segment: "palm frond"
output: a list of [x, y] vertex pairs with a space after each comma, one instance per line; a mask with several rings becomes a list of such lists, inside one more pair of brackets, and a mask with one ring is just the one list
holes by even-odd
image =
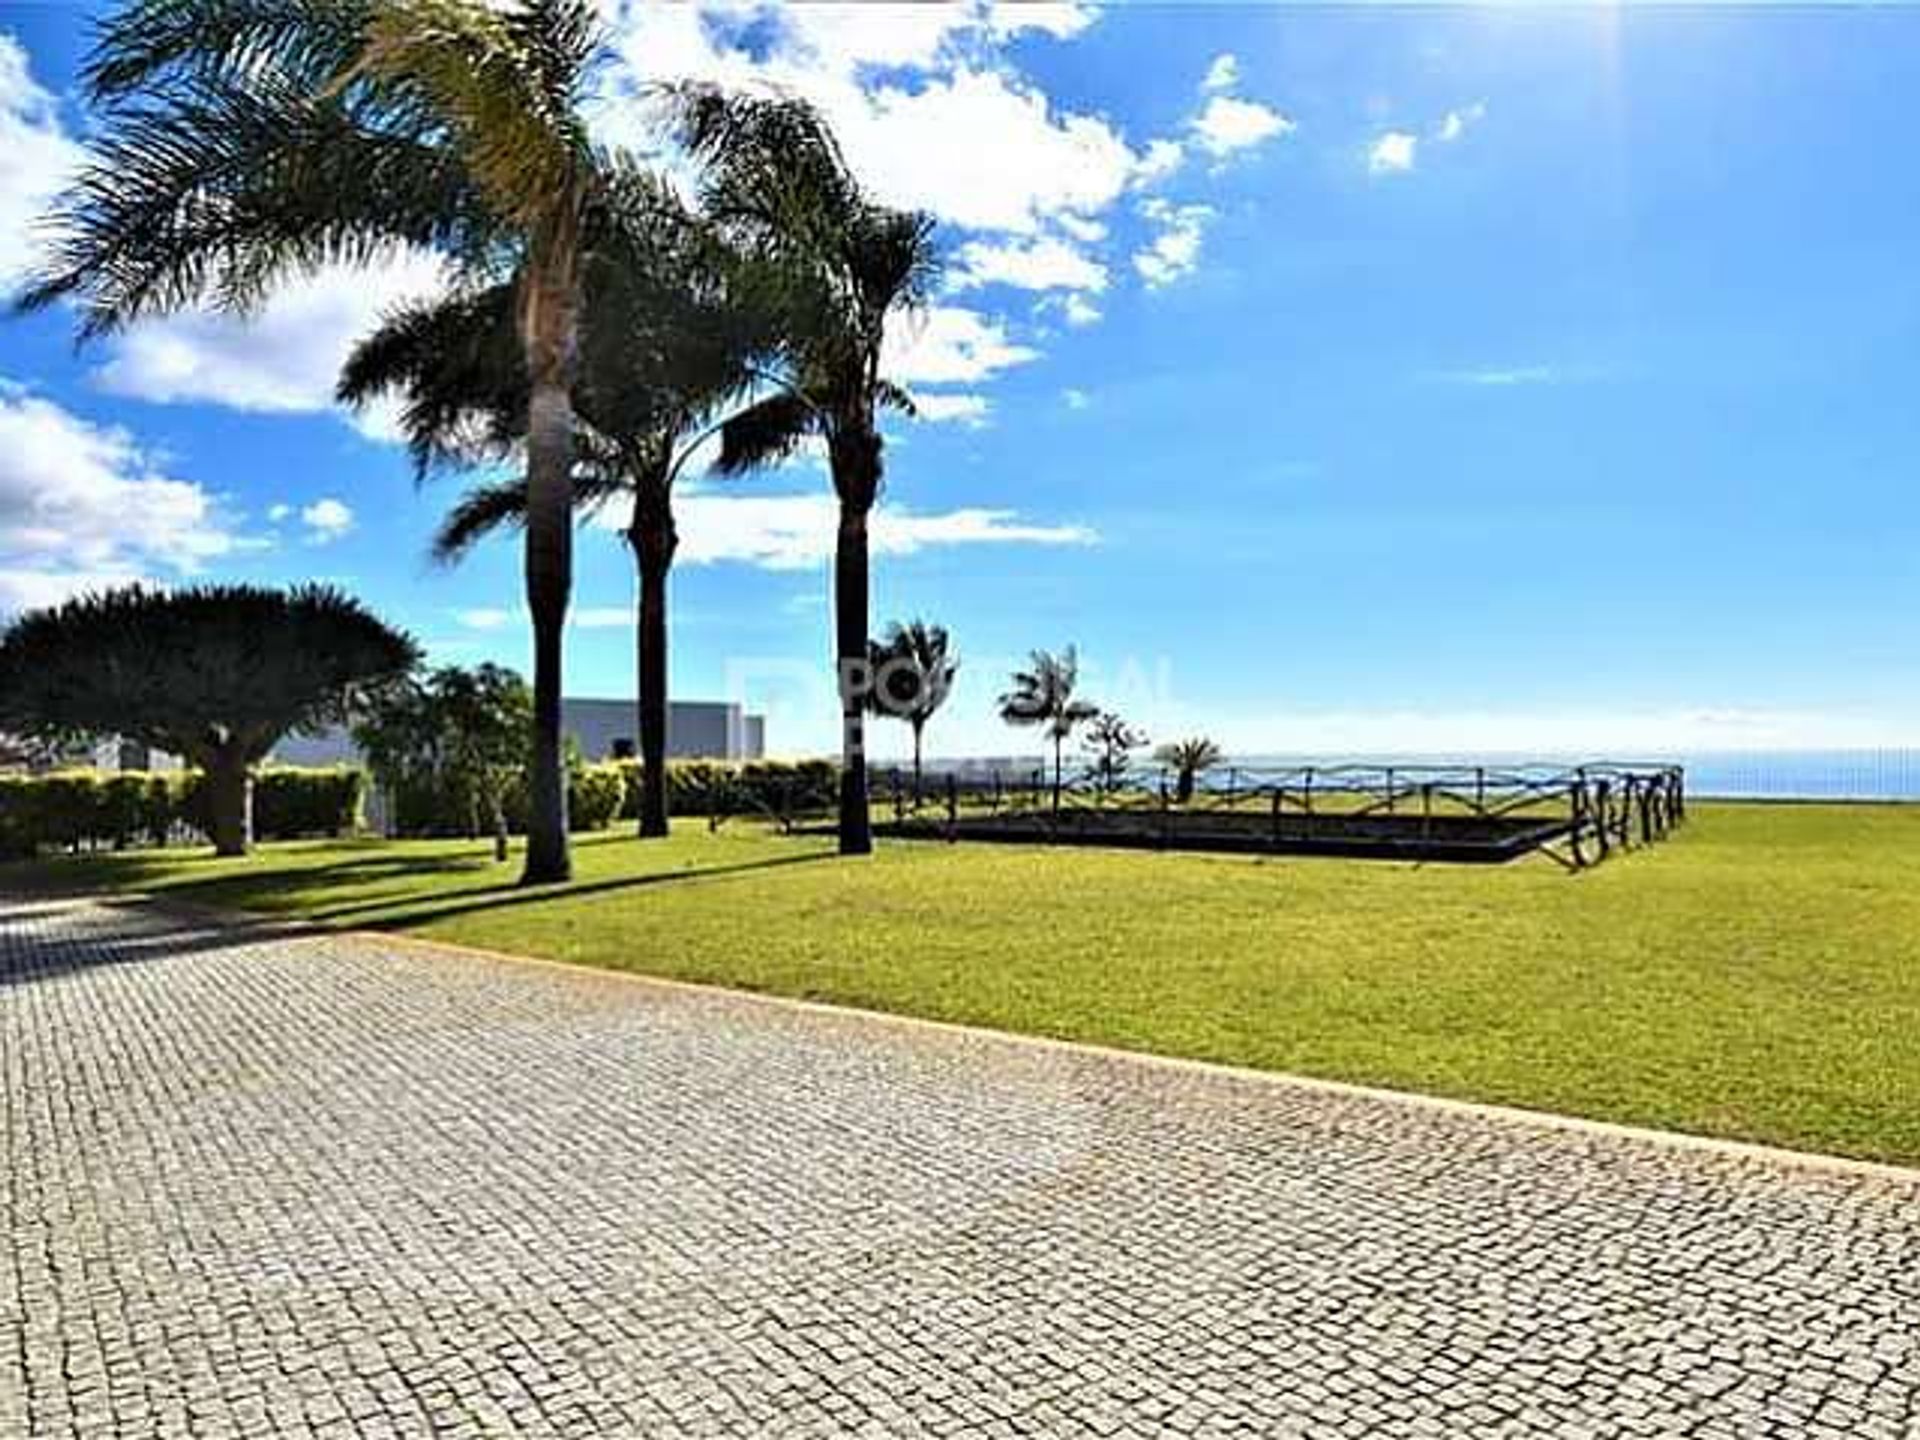
[[[430, 557], [440, 565], [453, 565], [464, 559], [479, 542], [502, 530], [523, 526], [528, 503], [525, 482], [515, 479], [474, 486], [459, 500], [442, 521], [430, 545]], [[574, 495], [577, 507], [587, 511], [596, 508], [630, 488], [625, 475], [595, 468], [584, 468], [574, 476]]]
[[526, 487], [523, 481], [507, 481], [473, 488], [448, 512], [435, 534], [430, 547], [432, 559], [442, 565], [452, 565], [463, 559], [480, 541], [504, 528], [514, 528], [523, 525], [526, 511]]
[[544, 234], [566, 244], [565, 231], [579, 222], [595, 170], [595, 152], [577, 102], [584, 74], [600, 43], [597, 21], [588, 0], [527, 0], [506, 9], [473, 4], [468, 0], [371, 0], [364, 48], [338, 86], [363, 78], [397, 93], [403, 102], [415, 98], [439, 120], [491, 208], [526, 234]]
[[783, 391], [760, 400], [729, 416], [721, 427], [721, 450], [713, 468], [723, 475], [735, 475], [791, 457], [817, 426], [816, 411], [803, 397]]
[[[80, 302], [82, 339], [112, 332], [140, 318], [204, 302], [243, 312], [256, 306], [280, 279], [334, 262], [372, 264], [396, 245], [428, 246], [475, 265], [504, 241], [499, 219], [485, 211], [461, 165], [435, 139], [430, 119], [362, 88], [321, 97], [305, 77], [269, 69], [228, 76], [211, 60], [198, 70], [186, 62], [150, 74], [150, 88], [112, 105], [82, 173], [53, 204], [44, 226], [49, 258], [17, 303], [30, 310], [71, 295]], [[105, 76], [115, 77], [112, 28], [95, 60]], [[133, 74], [156, 62], [143, 55], [127, 65]]]

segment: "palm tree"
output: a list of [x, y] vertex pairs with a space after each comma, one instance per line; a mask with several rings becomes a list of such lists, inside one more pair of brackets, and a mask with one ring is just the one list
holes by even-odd
[[1012, 675], [1012, 689], [999, 698], [1000, 717], [1011, 725], [1044, 727], [1053, 744], [1053, 804], [1058, 810], [1062, 786], [1062, 755], [1064, 744], [1078, 726], [1100, 714], [1098, 705], [1074, 696], [1078, 680], [1077, 650], [1071, 646], [1057, 655], [1042, 651], [1031, 652], [1029, 668]]
[[[585, 273], [586, 307], [572, 401], [580, 421], [573, 499], [587, 510], [624, 498], [632, 503], [625, 535], [637, 570], [637, 722], [641, 759], [639, 835], [664, 837], [669, 831], [666, 762], [668, 699], [667, 581], [677, 544], [671, 493], [682, 468], [714, 429], [713, 412], [751, 384], [753, 359], [770, 344], [767, 313], [742, 303], [736, 260], [650, 176], [632, 172], [622, 177], [632, 234], [591, 259]], [[355, 405], [395, 390], [407, 397], [401, 416], [419, 476], [501, 460], [525, 443], [529, 388], [513, 334], [511, 288], [501, 284], [472, 296], [450, 297], [401, 309], [355, 348], [343, 372], [338, 394]], [[478, 485], [452, 510], [434, 540], [435, 558], [451, 564], [500, 527], [525, 524], [527, 489], [510, 482]]]
[[891, 625], [884, 640], [871, 645], [869, 707], [877, 714], [906, 721], [913, 735], [913, 779], [916, 798], [921, 792], [923, 729], [948, 698], [959, 666], [959, 656], [953, 652], [948, 630], [944, 627], [918, 619]]
[[102, 122], [89, 166], [55, 207], [55, 259], [23, 299], [28, 309], [77, 296], [84, 339], [201, 302], [246, 314], [286, 278], [334, 262], [369, 264], [405, 244], [447, 255], [460, 283], [512, 275], [515, 328], [528, 381], [525, 585], [533, 625], [535, 714], [525, 881], [557, 881], [570, 875], [560, 717], [563, 630], [571, 582], [572, 365], [578, 339], [583, 265], [619, 217], [606, 202], [606, 158], [591, 144], [578, 102], [583, 79], [601, 49], [592, 0], [517, 0], [494, 6], [462, 0], [134, 0], [105, 23], [83, 79]]
[[868, 705], [869, 579], [868, 522], [883, 479], [883, 442], [877, 418], [884, 408], [912, 411], [906, 392], [881, 374], [882, 347], [889, 318], [924, 304], [939, 271], [929, 215], [887, 208], [872, 198], [852, 175], [826, 122], [806, 101], [780, 96], [726, 94], [711, 86], [685, 85], [671, 92], [683, 139], [704, 168], [703, 208], [764, 264], [785, 332], [776, 369], [777, 391], [735, 417], [723, 430], [719, 469], [730, 472], [788, 456], [807, 435], [824, 440], [839, 508], [834, 561], [836, 675], [841, 707], [843, 756], [838, 831], [841, 854], [868, 854], [872, 847], [864, 725]]
[[1191, 737], [1186, 739], [1161, 745], [1155, 752], [1155, 757], [1162, 765], [1174, 770], [1176, 779], [1175, 802], [1184, 805], [1191, 801], [1199, 774], [1218, 765], [1224, 754], [1216, 743], [1204, 737]]

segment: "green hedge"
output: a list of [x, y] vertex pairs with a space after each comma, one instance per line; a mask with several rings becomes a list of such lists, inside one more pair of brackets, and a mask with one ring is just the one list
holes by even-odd
[[274, 767], [259, 772], [255, 779], [253, 802], [255, 837], [262, 839], [280, 839], [322, 835], [333, 837], [354, 832], [362, 825], [366, 778], [363, 771], [349, 768], [301, 769]]
[[[483, 835], [491, 832], [491, 817], [484, 813], [476, 814], [461, 788], [433, 775], [420, 775], [401, 783], [389, 798], [389, 822], [394, 833], [406, 837]], [[591, 830], [607, 828], [620, 813], [626, 782], [615, 762], [597, 764], [570, 764], [569, 769], [569, 823], [573, 830]], [[510, 832], [524, 833], [529, 806], [524, 778], [516, 777], [509, 785], [502, 802]]]
[[[204, 785], [198, 772], [110, 772], [75, 770], [32, 776], [0, 776], [0, 857], [27, 857], [43, 849], [110, 848], [166, 843], [179, 826], [203, 835], [207, 827]], [[273, 767], [258, 772], [254, 788], [254, 826], [257, 839], [280, 839], [348, 833], [359, 827], [365, 776], [351, 769], [300, 769]]]
[[[181, 827], [202, 836], [208, 827], [204, 787], [198, 772], [106, 772], [78, 770], [35, 776], [0, 776], [0, 857], [28, 856], [42, 849], [111, 848], [164, 843]], [[668, 762], [671, 812], [684, 816], [790, 816], [828, 811], [835, 802], [838, 767], [826, 760], [734, 762], [693, 760]], [[361, 826], [368, 781], [361, 770], [270, 767], [257, 772], [254, 788], [254, 833], [260, 840], [348, 834]], [[635, 760], [569, 766], [569, 810], [574, 830], [596, 830], [638, 814], [639, 766]], [[489, 831], [489, 817], [470, 815], [466, 801], [451, 787], [429, 780], [405, 784], [388, 799], [391, 827], [400, 835], [456, 836]], [[510, 830], [524, 831], [527, 806], [524, 783], [516, 780], [504, 800]]]
[[[670, 760], [667, 765], [669, 810], [672, 814], [693, 816], [770, 815], [778, 817], [832, 809], [837, 797], [839, 767], [829, 760], [732, 762], [711, 760]], [[610, 762], [620, 772], [625, 788], [619, 812], [623, 818], [638, 818], [641, 765], [635, 760]]]

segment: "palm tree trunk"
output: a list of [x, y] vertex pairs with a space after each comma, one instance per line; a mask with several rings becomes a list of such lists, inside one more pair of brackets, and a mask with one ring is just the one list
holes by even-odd
[[924, 721], [916, 717], [912, 722], [914, 795], [917, 803], [922, 793], [922, 733]]
[[660, 495], [636, 500], [634, 520], [629, 536], [638, 569], [637, 670], [637, 725], [640, 743], [641, 775], [638, 832], [642, 838], [665, 837], [670, 833], [666, 760], [669, 696], [667, 580], [677, 540], [662, 486]]
[[250, 851], [252, 844], [252, 776], [246, 756], [237, 743], [228, 743], [209, 750], [204, 765], [204, 779], [207, 786], [209, 823], [216, 854], [222, 856], [243, 856]]
[[562, 722], [564, 628], [571, 586], [573, 409], [570, 395], [571, 367], [576, 338], [576, 308], [571, 264], [558, 264], [536, 257], [527, 271], [522, 322], [531, 385], [528, 410], [525, 581], [534, 639], [533, 749], [530, 757], [528, 835], [522, 881], [529, 884], [565, 881], [571, 876]]
[[839, 854], [866, 855], [873, 851], [864, 737], [866, 700], [871, 681], [868, 671], [869, 593], [868, 506], [850, 502], [843, 489], [837, 534], [834, 578], [836, 610], [836, 660], [842, 712], [842, 765], [839, 812]]
[[1054, 745], [1053, 809], [1056, 818], [1060, 809], [1062, 786], [1062, 756], [1063, 738], [1057, 731], [1053, 737]]

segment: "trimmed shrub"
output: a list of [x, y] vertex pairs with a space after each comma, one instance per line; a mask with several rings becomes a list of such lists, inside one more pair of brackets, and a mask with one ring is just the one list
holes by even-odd
[[626, 781], [618, 761], [582, 766], [569, 771], [569, 820], [571, 829], [594, 830], [606, 828], [619, 815], [627, 788]]
[[261, 771], [255, 777], [253, 804], [254, 832], [259, 839], [281, 839], [315, 836], [337, 837], [360, 828], [366, 779], [362, 770], [342, 768], [316, 769], [272, 767]]
[[[205, 835], [207, 827], [205, 787], [198, 772], [106, 772], [79, 770], [32, 776], [0, 776], [0, 857], [28, 857], [44, 849], [123, 848], [131, 845], [164, 844], [181, 827]], [[269, 768], [256, 775], [254, 799], [255, 834], [263, 840], [348, 834], [360, 824], [364, 777], [359, 770]]]
[[[386, 796], [391, 827], [398, 836], [477, 837], [492, 833], [492, 819], [487, 813], [475, 813], [469, 795], [444, 777], [425, 773], [409, 777]], [[570, 828], [577, 831], [606, 828], [621, 811], [625, 782], [617, 763], [581, 764], [569, 756], [568, 801]], [[525, 775], [518, 775], [507, 786], [501, 801], [509, 831], [524, 834], [528, 810]]]
[[[838, 766], [830, 760], [732, 762], [715, 760], [669, 760], [667, 768], [670, 813], [685, 816], [723, 816], [759, 814], [780, 817], [831, 809], [837, 800]], [[640, 767], [638, 760], [613, 761], [625, 784], [619, 814], [633, 820], [638, 814]]]

